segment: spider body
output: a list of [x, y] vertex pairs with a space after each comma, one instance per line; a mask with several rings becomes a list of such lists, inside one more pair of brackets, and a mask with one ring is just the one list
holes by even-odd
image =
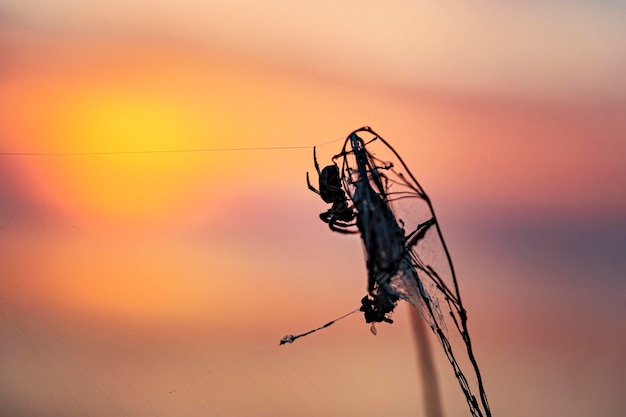
[[316, 154], [314, 148], [314, 160], [315, 166], [319, 179], [319, 190], [315, 188], [311, 185], [308, 173], [307, 174], [307, 182], [308, 188], [317, 194], [327, 203], [332, 204], [330, 209], [320, 214], [320, 219], [329, 224], [331, 230], [343, 233], [356, 233], [346, 229], [354, 223], [351, 223], [355, 217], [354, 209], [350, 206], [345, 192], [342, 187], [339, 172], [339, 168], [334, 164], [326, 166], [320, 171], [319, 165], [317, 161]]

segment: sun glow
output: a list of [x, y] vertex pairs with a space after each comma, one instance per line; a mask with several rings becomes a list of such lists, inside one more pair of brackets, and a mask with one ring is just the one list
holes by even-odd
[[197, 155], [185, 153], [147, 153], [143, 152], [210, 148], [216, 146], [213, 138], [219, 137], [216, 127], [211, 124], [216, 115], [201, 114], [193, 98], [169, 91], [160, 84], [135, 86], [129, 81], [108, 85], [99, 85], [95, 79], [75, 81], [47, 80], [20, 87], [23, 98], [16, 100], [10, 128], [13, 135], [21, 139], [19, 151], [79, 154], [83, 155], [61, 155], [52, 164], [42, 164], [40, 160], [25, 158], [22, 165], [23, 171], [33, 181], [43, 178], [47, 185], [40, 190], [50, 205], [73, 215], [89, 216], [109, 224], [121, 223], [146, 224], [159, 220], [193, 201], [194, 189], [206, 184], [217, 164], [215, 155]]
[[[188, 149], [201, 129], [180, 107], [147, 97], [117, 92], [101, 92], [84, 97], [66, 110], [66, 125], [60, 128], [67, 149], [74, 149], [80, 152], [132, 152]], [[86, 158], [74, 158], [69, 160], [67, 177], [79, 172], [86, 174], [74, 180], [75, 185], [86, 204], [99, 211], [106, 212], [114, 216], [145, 216], [146, 211], [159, 214], [177, 203], [180, 199], [187, 188], [184, 184], [191, 181], [200, 168], [197, 164], [198, 160], [175, 154], [129, 154], [125, 155], [102, 155]]]

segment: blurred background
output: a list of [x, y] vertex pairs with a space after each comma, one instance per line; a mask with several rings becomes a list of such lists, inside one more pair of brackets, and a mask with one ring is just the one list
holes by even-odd
[[[0, 413], [4, 416], [424, 416], [408, 308], [399, 306], [392, 325], [380, 325], [376, 337], [357, 314], [291, 345], [277, 347], [282, 335], [307, 331], [356, 308], [367, 287], [360, 238], [331, 233], [317, 216], [328, 207], [306, 187], [305, 172], [313, 171], [312, 146], [317, 145], [321, 165], [341, 149], [341, 139], [358, 127], [369, 124], [395, 147], [432, 198], [456, 266], [474, 345], [494, 416], [622, 416], [626, 414], [626, 279], [626, 25], [626, 5], [622, 1], [465, 2], [377, 1], [230, 2], [32, 0], [0, 4]], [[432, 337], [445, 416], [466, 416], [469, 412], [449, 364]], [[101, 152], [218, 149], [210, 152], [91, 154]]]

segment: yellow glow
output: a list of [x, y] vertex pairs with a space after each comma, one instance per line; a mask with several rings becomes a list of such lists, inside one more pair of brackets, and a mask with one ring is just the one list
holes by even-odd
[[[55, 78], [15, 84], [13, 115], [7, 127], [19, 139], [19, 151], [74, 153], [127, 152], [195, 149], [225, 146], [215, 142], [219, 136], [220, 116], [214, 111], [202, 113], [195, 98], [184, 93], [168, 91], [162, 80], [149, 80], [143, 85], [134, 85], [132, 79], [115, 79], [99, 85], [97, 73], [92, 78], [71, 81]], [[218, 155], [181, 153], [133, 153], [117, 154], [62, 156], [55, 159], [25, 158], [20, 161], [31, 181], [45, 180], [39, 191], [50, 205], [76, 216], [95, 218], [104, 224], [146, 224], [163, 219], [178, 209], [190, 207], [197, 197], [198, 192], [212, 178], [211, 173], [219, 166]]]
[[[110, 151], [132, 151], [183, 149], [188, 148], [192, 138], [201, 130], [179, 107], [144, 96], [118, 92], [90, 92], [86, 97], [82, 97], [66, 109], [61, 116], [62, 123], [58, 132], [61, 143], [66, 144], [63, 148], [87, 152]], [[133, 217], [144, 216], [148, 213], [161, 214], [181, 199], [176, 194], [186, 190], [185, 182], [189, 181], [198, 167], [183, 155], [161, 154], [133, 154], [129, 155], [109, 155], [75, 158], [66, 165], [69, 169], [68, 177], [80, 174], [72, 180], [84, 204], [91, 209], [113, 216]]]

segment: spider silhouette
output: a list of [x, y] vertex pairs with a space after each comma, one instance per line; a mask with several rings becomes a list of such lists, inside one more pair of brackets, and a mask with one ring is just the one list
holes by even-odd
[[332, 204], [331, 208], [319, 215], [320, 219], [326, 223], [328, 223], [331, 230], [342, 233], [357, 233], [359, 232], [346, 229], [356, 224], [353, 221], [356, 216], [354, 209], [349, 202], [341, 183], [338, 165], [334, 164], [326, 166], [320, 172], [320, 167], [316, 157], [316, 151], [314, 147], [314, 163], [319, 179], [319, 190], [312, 186], [310, 180], [308, 171], [306, 176], [308, 188], [317, 194], [327, 203]]

